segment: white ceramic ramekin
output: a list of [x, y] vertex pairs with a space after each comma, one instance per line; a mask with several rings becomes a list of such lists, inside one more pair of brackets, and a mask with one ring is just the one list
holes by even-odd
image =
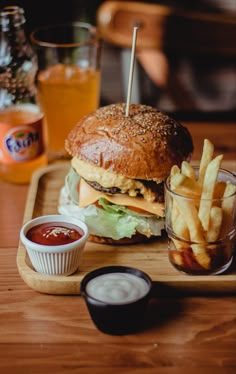
[[[38, 272], [50, 275], [61, 275], [66, 276], [72, 274], [78, 269], [82, 259], [83, 250], [89, 234], [87, 225], [74, 217], [63, 215], [48, 215], [44, 216], [41, 216], [31, 220], [24, 224], [20, 232], [20, 238], [26, 249], [33, 267]], [[62, 224], [73, 224], [83, 231], [84, 235], [79, 239], [69, 244], [55, 245], [44, 245], [38, 244], [30, 240], [26, 236], [27, 232], [33, 227], [40, 224], [50, 222], [59, 222]]]

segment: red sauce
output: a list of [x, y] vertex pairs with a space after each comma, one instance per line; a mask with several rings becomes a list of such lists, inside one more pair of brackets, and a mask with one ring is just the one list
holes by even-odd
[[60, 245], [68, 244], [77, 240], [81, 238], [84, 234], [83, 230], [72, 224], [67, 224], [59, 222], [49, 222], [47, 223], [40, 224], [33, 227], [27, 232], [26, 237], [33, 242], [37, 243], [37, 244], [53, 246]]
[[178, 249], [169, 250], [169, 258], [171, 262], [177, 269], [186, 273], [198, 275], [210, 274], [222, 268], [226, 264], [228, 263], [232, 255], [232, 250], [229, 242], [228, 247], [226, 244], [222, 245], [218, 245], [206, 251], [211, 259], [209, 269], [204, 269], [197, 261], [191, 248], [182, 248], [182, 250]]

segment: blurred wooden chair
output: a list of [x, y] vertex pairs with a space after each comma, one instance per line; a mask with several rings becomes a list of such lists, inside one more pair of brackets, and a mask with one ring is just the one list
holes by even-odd
[[[137, 54], [142, 55], [144, 51], [151, 53], [151, 51], [160, 52], [168, 58], [171, 56], [178, 56], [202, 60], [212, 58], [236, 61], [236, 17], [227, 13], [210, 13], [192, 12], [166, 6], [148, 3], [121, 1], [106, 1], [98, 8], [97, 15], [97, 24], [102, 38], [108, 43], [114, 46], [120, 47], [124, 51], [123, 62], [126, 66], [123, 70], [127, 72], [123, 80], [125, 86], [128, 82], [127, 75], [128, 74], [129, 56], [132, 40], [133, 26], [139, 26], [136, 48]], [[186, 103], [191, 99], [185, 93], [181, 86], [181, 82], [175, 77], [173, 85], [170, 89], [178, 104], [184, 108]], [[134, 78], [134, 86], [131, 99], [135, 102], [140, 102], [140, 84], [137, 71], [135, 69]], [[142, 61], [151, 78], [155, 81], [155, 73], [149, 72], [148, 53], [146, 53], [147, 57], [146, 66], [144, 61]], [[194, 103], [189, 104], [194, 108]]]

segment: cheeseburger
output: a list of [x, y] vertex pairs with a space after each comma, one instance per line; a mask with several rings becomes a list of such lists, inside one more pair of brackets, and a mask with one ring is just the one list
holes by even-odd
[[152, 107], [138, 104], [131, 104], [129, 108], [129, 116], [125, 116], [125, 104], [118, 103], [102, 107], [82, 119], [69, 134], [65, 142], [65, 148], [72, 157], [71, 162], [71, 168], [65, 180], [65, 186], [61, 189], [59, 208], [59, 213], [74, 215], [87, 223], [90, 231], [90, 240], [102, 243], [108, 243], [119, 244], [140, 242], [160, 236], [164, 227], [164, 181], [174, 164], [181, 165], [182, 160], [189, 160], [193, 150], [193, 145], [191, 136], [186, 128], [165, 114]]

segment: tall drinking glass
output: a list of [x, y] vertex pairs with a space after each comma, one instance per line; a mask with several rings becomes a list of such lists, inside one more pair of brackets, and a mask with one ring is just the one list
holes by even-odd
[[66, 152], [64, 148], [65, 139], [69, 132], [82, 117], [95, 110], [99, 107], [100, 91], [100, 67], [101, 45], [96, 28], [89, 24], [81, 22], [76, 23], [55, 25], [40, 28], [34, 31], [31, 35], [31, 40], [36, 49], [38, 58], [38, 65], [39, 67], [37, 77], [38, 100], [45, 117], [46, 124], [47, 146], [49, 161], [54, 159], [66, 157]]

